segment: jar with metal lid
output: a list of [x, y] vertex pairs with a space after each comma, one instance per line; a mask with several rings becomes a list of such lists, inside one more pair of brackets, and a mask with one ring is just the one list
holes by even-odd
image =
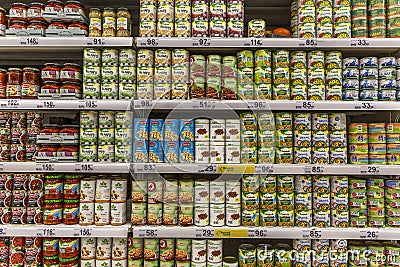
[[48, 26], [48, 24], [46, 22], [37, 20], [31, 20], [29, 23], [28, 27], [26, 28], [31, 29], [37, 29], [35, 30], [39, 29], [46, 30]]
[[67, 29], [67, 23], [61, 20], [53, 20], [48, 27], [48, 29]]
[[124, 7], [121, 7], [117, 9], [117, 17], [120, 18], [120, 17], [122, 18], [126, 18], [131, 19], [131, 13], [130, 13], [128, 8]]
[[58, 82], [54, 81], [46, 81], [42, 87], [41, 88], [41, 94], [59, 94], [60, 90], [60, 84]]
[[41, 77], [43, 82], [48, 81], [59, 81], [60, 77], [60, 75], [61, 65], [56, 63], [46, 63], [44, 68], [42, 69], [41, 73]]
[[116, 18], [117, 16], [116, 12], [115, 12], [114, 8], [109, 7], [105, 7], [107, 8], [104, 8], [102, 15], [103, 19], [105, 17], [111, 17]]
[[63, 67], [60, 72], [60, 80], [63, 82], [71, 81], [72, 82], [80, 82], [82, 79], [82, 74], [81, 67], [79, 64], [71, 63], [65, 63], [63, 66]]
[[18, 20], [13, 20], [15, 21], [10, 21], [9, 28], [10, 29], [17, 29], [21, 30], [23, 29], [27, 29], [28, 23], [24, 21]]
[[20, 98], [21, 94], [22, 76], [22, 70], [19, 68], [9, 68], [8, 71], [7, 77], [6, 96], [8, 98]]
[[38, 95], [40, 88], [40, 83], [39, 70], [35, 68], [32, 68], [28, 67], [23, 69], [23, 80], [21, 90], [21, 95], [23, 99], [34, 99], [38, 97]]
[[103, 14], [103, 19], [102, 30], [103, 28], [102, 35], [104, 37], [115, 37], [116, 35], [116, 23], [117, 19], [115, 17], [109, 16], [104, 16]]
[[67, 1], [65, 6], [64, 8], [64, 12], [67, 13], [78, 13], [85, 14], [86, 12], [84, 5], [81, 2], [73, 0], [69, 0], [71, 1]]
[[26, 21], [27, 19], [27, 15], [28, 7], [26, 4], [22, 3], [13, 3], [12, 6], [9, 11], [9, 21], [18, 20]]
[[5, 34], [5, 30], [7, 25], [6, 10], [0, 7], [0, 36], [4, 36]]
[[80, 83], [74, 82], [64, 82], [60, 88], [60, 93], [63, 94], [73, 94], [76, 96], [78, 96], [82, 94], [82, 88]]
[[87, 25], [84, 23], [80, 21], [73, 21], [68, 25], [68, 29], [71, 30], [83, 30], [87, 32], [88, 32], [89, 29]]
[[118, 8], [117, 17], [117, 22], [116, 29], [117, 27], [117, 32], [116, 36], [119, 37], [127, 37], [131, 36], [131, 15], [128, 9], [129, 8], [125, 8], [121, 7], [122, 8]]
[[37, 21], [45, 21], [43, 17], [43, 14], [45, 10], [45, 6], [43, 3], [35, 2], [33, 3], [31, 3], [28, 9], [27, 13], [27, 17], [28, 21], [36, 20]]
[[100, 8], [90, 8], [89, 13], [89, 18], [102, 18], [102, 13]]
[[64, 11], [64, 6], [65, 6], [63, 2], [56, 0], [50, 0], [46, 2], [45, 12], [48, 13], [59, 13]]

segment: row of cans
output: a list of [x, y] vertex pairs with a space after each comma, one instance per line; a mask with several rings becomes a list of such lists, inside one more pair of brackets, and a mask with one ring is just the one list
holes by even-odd
[[164, 142], [142, 141], [134, 141], [133, 146], [133, 162], [140, 163], [150, 162], [161, 163], [165, 162], [172, 163], [195, 163], [195, 142], [187, 142], [183, 141], [179, 142]]
[[136, 84], [131, 82], [119, 82], [121, 83], [113, 82], [83, 82], [83, 98], [88, 99], [114, 99], [127, 100], [134, 99], [136, 90]]
[[83, 58], [84, 66], [101, 66], [99, 65], [108, 66], [136, 66], [136, 50], [130, 49], [114, 49], [110, 48], [104, 49], [86, 48], [84, 49]]
[[83, 128], [132, 128], [133, 124], [133, 113], [130, 111], [80, 111], [80, 126]]
[[127, 145], [79, 145], [79, 161], [82, 162], [121, 162], [125, 163], [128, 162], [132, 162], [132, 143]]
[[117, 82], [126, 83], [132, 83], [136, 82], [136, 75], [137, 69], [132, 66], [119, 66], [121, 67], [113, 66], [97, 66], [87, 65], [89, 66], [84, 66], [83, 71], [83, 76], [84, 82], [97, 83], [101, 82], [104, 83], [110, 82], [119, 83]]
[[97, 129], [91, 128], [80, 128], [80, 144], [85, 145], [115, 145], [113, 144], [120, 145], [125, 145], [132, 144], [132, 133], [133, 133], [131, 128], [101, 128]]

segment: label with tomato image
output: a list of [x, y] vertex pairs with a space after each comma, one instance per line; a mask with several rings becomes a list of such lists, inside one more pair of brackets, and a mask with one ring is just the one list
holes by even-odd
[[12, 174], [2, 173], [4, 174], [0, 174], [0, 190], [12, 190], [13, 188], [13, 176]]
[[[0, 207], [0, 223], [3, 224], [7, 224], [11, 223], [11, 216], [12, 216], [11, 212], [11, 208], [7, 207]], [[0, 263], [1, 261], [1, 251], [0, 253]], [[1, 249], [1, 245], [0, 247]]]
[[[24, 253], [20, 249], [12, 248], [10, 252], [10, 258], [9, 267], [23, 267], [24, 265]], [[23, 248], [21, 247], [20, 247], [18, 248]]]
[[3, 207], [11, 207], [12, 198], [12, 194], [11, 191], [5, 190], [0, 190], [0, 206]]
[[27, 189], [30, 190], [42, 190], [43, 188], [43, 184], [42, 175], [40, 174], [31, 174], [28, 180], [28, 184]]
[[14, 224], [26, 224], [27, 215], [26, 212], [26, 208], [24, 207], [12, 207], [11, 214], [11, 223]]
[[27, 224], [42, 224], [43, 222], [43, 212], [41, 207], [28, 207], [27, 210]]
[[17, 173], [13, 175], [13, 190], [26, 190], [28, 185], [28, 174], [21, 173]]
[[12, 204], [13, 207], [26, 207], [27, 203], [27, 192], [24, 190], [13, 190], [12, 193], [13, 197]]
[[27, 206], [30, 207], [43, 207], [43, 191], [41, 190], [29, 190], [27, 193]]
[[17, 144], [11, 144], [11, 156], [10, 156], [13, 161], [25, 161], [26, 157], [26, 147], [25, 145]]

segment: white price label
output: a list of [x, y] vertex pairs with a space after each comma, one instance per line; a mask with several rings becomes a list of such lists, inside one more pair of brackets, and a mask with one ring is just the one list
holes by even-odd
[[37, 37], [21, 37], [20, 40], [20, 45], [29, 46], [38, 46], [39, 44], [39, 38]]
[[49, 171], [47, 172], [55, 171], [55, 164], [53, 163], [36, 163], [36, 171]]
[[351, 47], [369, 47], [370, 45], [369, 40], [367, 39], [351, 39]]
[[195, 47], [207, 47], [211, 46], [211, 39], [209, 38], [193, 38], [193, 43], [191, 44]]
[[93, 172], [94, 170], [94, 165], [89, 163], [79, 163], [75, 164], [75, 171], [80, 172]]
[[197, 167], [199, 167], [198, 171], [199, 173], [210, 174], [217, 174], [218, 172], [218, 165], [214, 164], [201, 164]]
[[318, 174], [323, 174], [324, 172], [324, 167], [322, 166], [305, 166], [305, 173]]
[[374, 109], [375, 107], [373, 102], [358, 102], [360, 103], [355, 103], [355, 109], [370, 110]]
[[56, 235], [56, 229], [52, 228], [44, 228], [40, 229], [37, 229], [36, 235], [39, 237], [55, 237]]
[[159, 44], [159, 39], [157, 38], [145, 38], [144, 40], [140, 41], [139, 45], [141, 46], [154, 47], [158, 46]]
[[263, 39], [253, 38], [249, 39], [245, 39], [244, 46], [250, 46], [252, 47], [257, 46], [255, 47], [263, 46]]
[[249, 229], [248, 232], [248, 237], [251, 238], [266, 238], [267, 236], [267, 230], [253, 229]]
[[360, 233], [360, 238], [363, 239], [379, 239], [379, 231], [377, 230], [361, 230]]
[[76, 237], [88, 237], [92, 236], [92, 230], [94, 229], [90, 228], [76, 228], [78, 229], [74, 229], [74, 231], [73, 235]]
[[153, 101], [151, 100], [135, 100], [134, 103], [134, 108], [138, 109], [142, 109], [151, 108], [153, 105]]
[[299, 47], [317, 47], [318, 45], [318, 40], [316, 39], [299, 39]]
[[270, 174], [274, 173], [273, 165], [255, 165], [255, 174]]
[[318, 239], [322, 238], [322, 231], [320, 230], [308, 229], [306, 229], [302, 231], [302, 234], [303, 238], [308, 239]]
[[207, 100], [202, 100], [200, 101], [193, 101], [193, 109], [208, 110], [212, 110], [216, 108], [216, 105], [217, 101]]
[[148, 163], [150, 164], [135, 164], [135, 172], [138, 173], [156, 173], [157, 171], [156, 164], [154, 164]]
[[86, 40], [86, 45], [89, 46], [105, 46], [106, 44], [105, 38], [95, 38], [87, 37]]
[[214, 229], [196, 229], [196, 238], [214, 238]]
[[139, 229], [139, 237], [154, 238], [156, 238], [158, 235], [158, 230], [156, 229]]
[[361, 166], [360, 173], [363, 174], [368, 174], [372, 175], [379, 174], [380, 172], [380, 167], [378, 166]]
[[[55, 109], [56, 107], [55, 102], [53, 101], [43, 101], [42, 107], [41, 108], [50, 109]], [[38, 108], [40, 108], [39, 105], [38, 104]]]
[[252, 110], [266, 110], [268, 107], [268, 103], [265, 101], [248, 101], [247, 104], [248, 108]]
[[2, 100], [1, 101], [1, 105], [0, 103], [1, 108], [14, 109], [18, 109], [20, 106], [20, 99], [4, 99]]
[[297, 101], [296, 104], [296, 110], [314, 110], [315, 108], [315, 102], [311, 101]]

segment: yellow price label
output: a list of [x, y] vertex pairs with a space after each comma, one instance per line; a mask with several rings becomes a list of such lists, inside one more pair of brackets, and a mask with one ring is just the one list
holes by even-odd
[[214, 238], [247, 238], [248, 236], [248, 230], [244, 229], [216, 229], [214, 232]]
[[254, 174], [255, 169], [254, 165], [249, 165], [231, 164], [233, 165], [227, 164], [219, 164], [218, 167], [218, 174]]

